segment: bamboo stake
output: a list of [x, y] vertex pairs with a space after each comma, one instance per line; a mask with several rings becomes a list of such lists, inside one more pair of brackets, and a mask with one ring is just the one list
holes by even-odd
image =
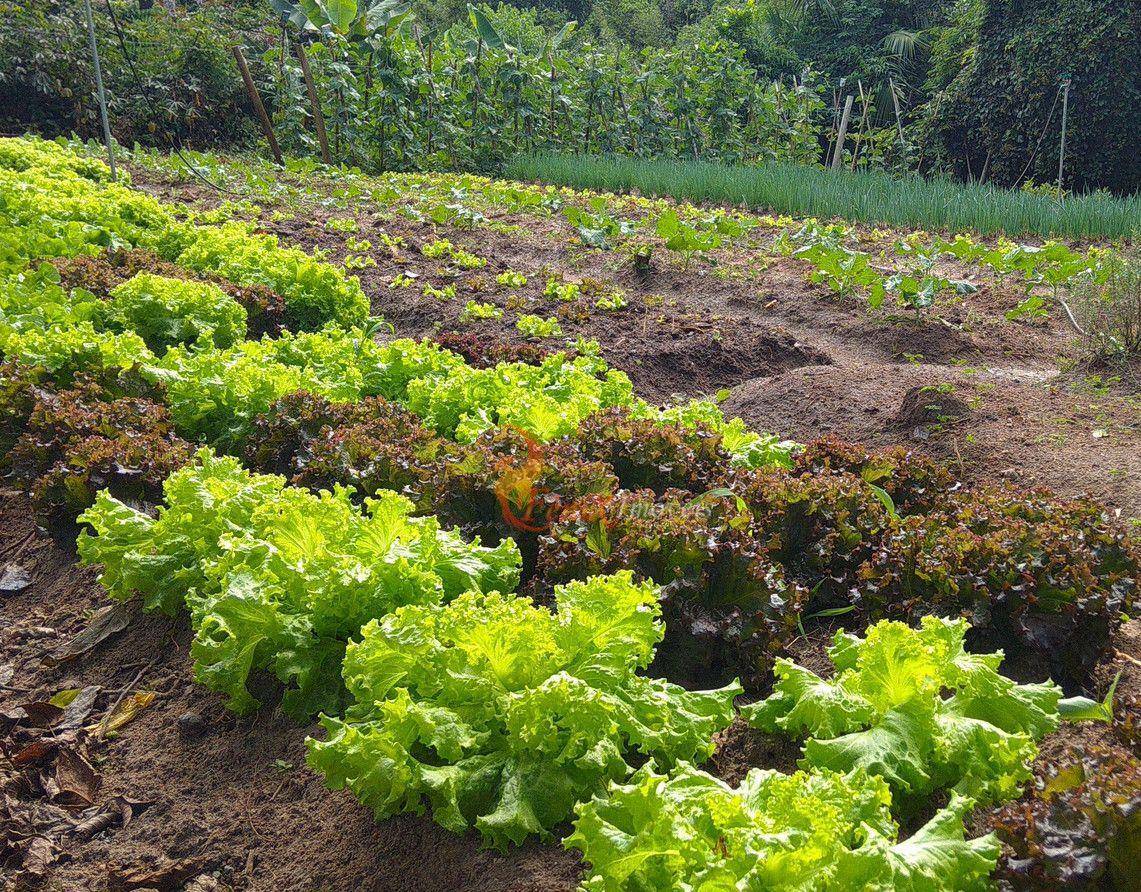
[[900, 141], [901, 145], [906, 153], [907, 149], [907, 145], [904, 136], [899, 103], [895, 85], [893, 80], [889, 78], [889, 88], [891, 93]]
[[249, 71], [247, 63], [239, 45], [233, 45], [232, 51], [238, 66], [248, 95], [255, 108], [275, 162], [279, 166], [283, 165], [281, 150], [274, 134], [270, 120]]
[[109, 170], [112, 181], [117, 181], [117, 173], [104, 86], [102, 75], [102, 68], [96, 38], [96, 34], [90, 0], [85, 0], [84, 4], [89, 41], [89, 46], [92, 56], [103, 135], [108, 157]]
[[854, 101], [854, 94], [848, 94], [846, 100], [832, 160], [831, 168], [835, 170], [839, 169], [842, 157], [842, 152], [847, 133], [851, 111]]
[[322, 158], [325, 164], [332, 165], [327, 139], [325, 121], [316, 90], [309, 63], [302, 44], [299, 40], [295, 45], [296, 51], [300, 64], [314, 118], [314, 123]]
[[859, 91], [863, 110], [859, 127], [858, 128], [853, 154], [851, 169], [854, 173], [856, 169], [858, 159], [858, 155], [864, 130], [868, 117], [869, 108], [867, 98], [862, 87], [862, 81], [858, 81]]

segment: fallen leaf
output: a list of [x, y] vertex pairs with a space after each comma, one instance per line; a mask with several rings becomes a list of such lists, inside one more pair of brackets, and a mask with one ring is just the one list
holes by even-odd
[[202, 858], [169, 859], [164, 857], [156, 865], [130, 865], [110, 868], [108, 878], [108, 887], [112, 890], [129, 890], [147, 888], [153, 888], [161, 890], [173, 890], [181, 887], [187, 880], [202, 873], [207, 865], [206, 859]]
[[101, 689], [98, 685], [93, 685], [82, 688], [66, 707], [63, 716], [55, 727], [58, 731], [78, 729], [88, 717], [94, 706], [95, 701]]
[[47, 666], [52, 666], [75, 659], [90, 651], [99, 644], [122, 631], [138, 613], [138, 601], [125, 601], [102, 608], [94, 614], [88, 626], [67, 642], [53, 650], [42, 659]]
[[49, 703], [62, 709], [64, 709], [78, 696], [82, 689], [78, 688], [62, 689], [49, 699]]
[[150, 801], [131, 800], [119, 795], [99, 805], [86, 809], [76, 817], [76, 822], [70, 830], [71, 834], [85, 838], [93, 836], [117, 824], [121, 827], [127, 826], [136, 812], [144, 810], [152, 804]]
[[12, 758], [12, 762], [16, 767], [47, 762], [53, 756], [58, 748], [58, 744], [54, 741], [49, 739], [41, 739], [22, 747]]
[[28, 587], [31, 583], [31, 577], [22, 566], [7, 563], [0, 573], [0, 592], [9, 593], [18, 593]]
[[94, 801], [101, 783], [100, 777], [82, 755], [70, 747], [60, 747], [56, 761], [55, 780], [58, 792], [53, 798], [65, 806], [78, 807], [91, 805]]
[[64, 709], [46, 701], [31, 701], [19, 705], [24, 716], [17, 717], [17, 721], [21, 724], [31, 727], [47, 728], [52, 726], [64, 716]]
[[119, 702], [109, 714], [97, 725], [90, 729], [99, 737], [116, 732], [135, 718], [140, 711], [150, 705], [156, 695], [154, 691], [139, 691]]
[[36, 877], [43, 877], [49, 867], [55, 859], [56, 849], [50, 840], [41, 836], [36, 836], [30, 840], [24, 852], [22, 863], [22, 869], [26, 874]]

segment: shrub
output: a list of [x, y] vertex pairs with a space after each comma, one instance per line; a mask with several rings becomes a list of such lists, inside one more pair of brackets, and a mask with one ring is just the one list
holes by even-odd
[[1073, 290], [1073, 311], [1084, 333], [1081, 339], [1082, 354], [1088, 361], [1121, 364], [1127, 364], [1141, 358], [1141, 262], [1135, 259], [1113, 256], [1106, 260], [1104, 282], [1097, 281], [1092, 277], [1079, 278]]
[[[254, 51], [247, 49], [253, 65], [265, 44], [262, 28], [265, 14], [254, 5], [205, 3], [192, 6], [117, 3], [115, 9], [131, 55], [130, 66], [121, 53], [105, 6], [92, 4], [103, 57], [103, 73], [114, 135], [122, 145], [184, 143], [204, 145], [250, 140], [255, 129], [246, 110], [248, 102], [227, 47], [236, 42], [253, 43]], [[99, 110], [93, 94], [84, 19], [48, 0], [30, 0], [9, 6], [0, 29], [0, 119], [6, 131], [31, 129], [52, 134], [78, 133], [89, 138], [99, 138]]]

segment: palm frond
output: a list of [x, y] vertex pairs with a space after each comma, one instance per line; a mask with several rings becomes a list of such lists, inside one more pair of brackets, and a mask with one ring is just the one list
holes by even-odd
[[887, 35], [882, 42], [884, 49], [891, 54], [901, 59], [910, 61], [918, 54], [927, 50], [930, 44], [924, 32], [904, 29], [900, 29]]

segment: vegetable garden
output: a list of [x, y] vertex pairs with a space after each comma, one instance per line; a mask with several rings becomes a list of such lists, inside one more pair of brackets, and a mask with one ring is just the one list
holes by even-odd
[[[1094, 463], [1125, 455], [1094, 494], [992, 472], [985, 407], [994, 392], [1069, 400], [1022, 383], [1009, 364], [1021, 354], [1060, 348], [1068, 327], [1089, 328], [1075, 293], [1106, 288], [1119, 275], [1115, 247], [892, 231], [466, 175], [369, 175], [298, 162], [279, 172], [253, 161], [194, 155], [193, 175], [179, 159], [137, 150], [129, 159], [134, 184], [115, 180], [82, 143], [0, 139], [0, 439], [11, 488], [3, 506], [5, 636], [13, 654], [0, 669], [6, 822], [16, 830], [0, 850], [18, 882], [67, 888], [966, 889], [1135, 888], [1139, 763], [1135, 398], [1102, 386]], [[915, 412], [866, 446], [821, 419], [846, 340], [891, 340]], [[224, 203], [193, 185], [204, 171], [242, 196]], [[779, 389], [792, 381], [821, 380], [797, 400]], [[784, 286], [804, 307], [777, 306]], [[856, 416], [862, 392], [842, 392]]]

